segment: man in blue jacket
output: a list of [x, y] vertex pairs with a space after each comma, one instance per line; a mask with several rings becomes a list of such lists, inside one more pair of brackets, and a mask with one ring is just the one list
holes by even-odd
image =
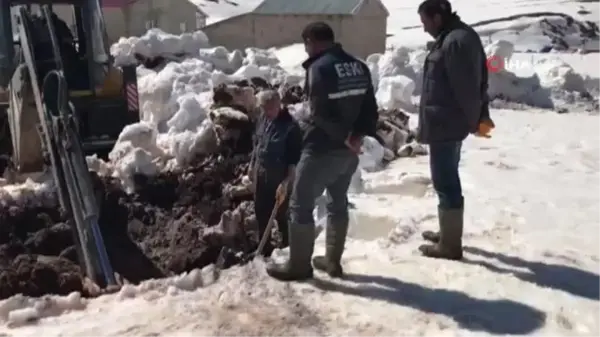
[[283, 281], [301, 280], [310, 278], [314, 275], [310, 260], [314, 250], [315, 228], [313, 213], [316, 199], [326, 190], [328, 198], [328, 215], [326, 233], [326, 252], [324, 256], [316, 256], [312, 261], [315, 268], [326, 272], [335, 277], [342, 276], [341, 260], [349, 224], [347, 192], [353, 175], [358, 165], [358, 156], [364, 135], [375, 135], [378, 112], [369, 70], [365, 64], [347, 53], [335, 42], [333, 30], [326, 23], [316, 22], [305, 27], [302, 36], [309, 59], [302, 64], [307, 73], [305, 87], [309, 102], [310, 112], [308, 118], [299, 122], [303, 132], [302, 153], [297, 166], [290, 202], [290, 212], [289, 239], [290, 253], [289, 260], [280, 265], [272, 264], [267, 267], [267, 271], [270, 276]]
[[487, 93], [488, 77], [485, 54], [478, 34], [455, 14], [447, 0], [425, 0], [418, 9], [425, 31], [436, 39], [425, 61], [423, 84], [420, 106], [417, 139], [424, 144], [429, 144], [430, 154], [430, 168], [433, 185], [438, 197], [439, 232], [427, 231], [423, 233], [424, 239], [434, 242], [418, 248], [425, 256], [457, 260], [462, 258], [462, 242], [464, 201], [459, 173], [459, 165], [462, 142], [470, 133], [478, 134], [480, 124], [488, 123], [493, 127], [489, 114]]
[[[251, 166], [255, 197], [255, 213], [259, 231], [259, 240], [264, 236], [271, 214], [278, 198], [282, 201], [278, 208], [276, 218], [279, 231], [282, 237], [282, 246], [286, 247], [288, 240], [288, 185], [295, 173], [295, 167], [300, 157], [302, 136], [297, 124], [286, 107], [282, 108], [280, 95], [274, 90], [264, 90], [257, 95], [261, 113], [258, 119], [256, 129], [254, 147]], [[270, 256], [274, 248], [269, 239], [261, 252], [264, 257]]]

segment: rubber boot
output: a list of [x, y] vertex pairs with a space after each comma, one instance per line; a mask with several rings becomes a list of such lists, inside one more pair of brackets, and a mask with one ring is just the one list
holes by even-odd
[[427, 231], [422, 232], [422, 238], [427, 241], [429, 241], [433, 243], [438, 243], [440, 239], [440, 232], [432, 231], [427, 230]]
[[268, 275], [281, 281], [297, 281], [309, 279], [313, 277], [313, 269], [311, 265], [311, 259], [314, 248], [315, 226], [313, 225], [290, 224], [289, 230], [289, 258], [284, 264], [278, 264], [272, 263], [267, 266], [266, 271]]
[[335, 225], [331, 223], [328, 223], [326, 229], [326, 252], [325, 256], [315, 256], [312, 261], [314, 267], [318, 270], [326, 272], [330, 277], [339, 278], [343, 277], [343, 270], [341, 264], [341, 258], [343, 253], [348, 230], [348, 223]]
[[439, 214], [440, 232], [439, 242], [434, 244], [429, 244], [420, 246], [419, 249], [425, 257], [440, 258], [454, 260], [461, 260], [463, 255], [462, 250], [463, 218], [464, 210], [462, 209], [456, 209], [438, 210]]

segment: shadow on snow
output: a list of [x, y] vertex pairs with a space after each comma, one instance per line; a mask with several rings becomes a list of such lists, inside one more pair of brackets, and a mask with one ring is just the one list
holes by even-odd
[[316, 287], [322, 290], [339, 292], [349, 295], [357, 296], [384, 301], [397, 305], [406, 306], [429, 313], [444, 315], [454, 320], [461, 328], [476, 331], [486, 332], [492, 334], [525, 334], [533, 332], [543, 326], [546, 318], [546, 314], [530, 306], [510, 300], [490, 300], [474, 298], [463, 292], [444, 289], [433, 289], [424, 287], [418, 284], [405, 282], [395, 278], [373, 275], [347, 274], [345, 280], [359, 284], [355, 287], [332, 282], [328, 280], [315, 278], [311, 283]]

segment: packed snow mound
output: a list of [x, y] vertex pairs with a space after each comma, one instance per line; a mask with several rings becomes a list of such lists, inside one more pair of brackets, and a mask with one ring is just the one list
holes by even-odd
[[29, 178], [24, 183], [14, 184], [8, 184], [5, 179], [0, 179], [0, 206], [17, 206], [25, 204], [31, 204], [50, 207], [56, 205], [56, 199], [54, 193], [54, 185], [52, 180], [45, 180], [41, 182], [37, 182]]
[[485, 46], [485, 52], [488, 59], [493, 59], [504, 60], [508, 61], [512, 56], [514, 52], [514, 45], [510, 42], [503, 40], [499, 40]]
[[[530, 64], [534, 71], [532, 76], [522, 77], [506, 69], [490, 72], [488, 95], [493, 99], [497, 98], [511, 102], [521, 103], [531, 106], [549, 109], [555, 109], [557, 103], [565, 96], [564, 92], [575, 92], [585, 95], [589, 84], [569, 65], [557, 58], [549, 58]], [[384, 109], [402, 109], [409, 112], [416, 112], [416, 107], [413, 103], [415, 95], [421, 95], [424, 63], [428, 52], [424, 49], [410, 49], [402, 47], [390, 50], [382, 54], [373, 54], [368, 56], [365, 61], [371, 72], [374, 86], [376, 90], [378, 104]], [[497, 40], [484, 47], [488, 59], [493, 57], [507, 64], [511, 63], [511, 58], [515, 50], [515, 45], [507, 40]]]
[[412, 104], [412, 96], [415, 89], [415, 84], [413, 80], [403, 75], [396, 75], [394, 76], [384, 77], [380, 80], [378, 88], [376, 92], [376, 98], [379, 106], [385, 109], [390, 109], [404, 108]]
[[540, 84], [545, 87], [551, 88], [555, 88], [573, 92], [585, 92], [586, 90], [584, 78], [579, 74], [569, 65], [563, 61], [557, 58], [550, 58], [548, 59], [542, 59], [535, 64], [535, 71], [540, 79]]
[[209, 41], [206, 35], [201, 31], [197, 31], [190, 33], [184, 33], [180, 35], [175, 35], [167, 33], [159, 29], [154, 28], [149, 30], [141, 37], [123, 37], [116, 43], [111, 46], [110, 51], [115, 60], [115, 65], [135, 64], [137, 60], [136, 55], [137, 54], [147, 58], [152, 58], [160, 56], [185, 55], [197, 56], [200, 48], [205, 48], [209, 47]]
[[34, 322], [46, 317], [57, 316], [64, 312], [85, 309], [87, 305], [87, 300], [82, 298], [80, 292], [73, 292], [66, 296], [54, 296], [48, 295], [41, 298], [32, 298], [24, 296], [20, 294], [0, 302], [0, 320], [5, 322], [10, 327], [16, 327]]
[[[555, 108], [554, 92], [573, 92], [587, 94], [586, 87], [586, 82], [582, 76], [576, 72], [570, 65], [555, 57], [548, 57], [531, 64], [535, 73], [529, 77], [520, 77], [506, 69], [501, 69], [489, 73], [489, 83], [488, 94], [492, 99], [499, 98], [514, 102], [524, 103], [532, 106], [544, 108]], [[496, 58], [502, 60], [504, 64], [510, 63], [515, 47], [510, 41], [499, 40], [485, 47], [487, 58]]]
[[412, 67], [411, 60], [415, 57], [414, 55], [420, 52], [403, 47], [389, 50], [382, 54], [377, 54], [371, 55], [366, 59], [366, 63], [369, 67], [372, 73], [373, 81], [375, 87], [379, 86], [381, 79], [399, 75], [403, 75], [415, 81], [418, 76], [417, 70]]
[[198, 58], [208, 63], [213, 65], [213, 68], [226, 73], [233, 73], [242, 66], [244, 61], [244, 57], [241, 51], [237, 50], [232, 51], [228, 51], [225, 47], [219, 46], [218, 47], [201, 49], [199, 52]]
[[366, 171], [373, 171], [381, 169], [381, 165], [383, 162], [385, 149], [375, 138], [371, 137], [365, 137], [363, 141], [362, 152], [359, 157], [359, 167]]

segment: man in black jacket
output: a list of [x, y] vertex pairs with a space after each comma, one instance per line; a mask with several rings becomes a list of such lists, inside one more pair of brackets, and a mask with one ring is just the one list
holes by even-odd
[[487, 94], [488, 78], [485, 53], [479, 35], [455, 14], [447, 0], [425, 0], [418, 9], [425, 30], [436, 39], [425, 61], [423, 84], [420, 106], [417, 138], [421, 143], [429, 144], [430, 152], [430, 166], [432, 181], [439, 199], [438, 210], [440, 232], [427, 231], [423, 233], [423, 238], [434, 243], [422, 246], [418, 248], [425, 256], [450, 259], [462, 259], [462, 242], [464, 202], [459, 174], [459, 165], [462, 142], [470, 133], [477, 134], [482, 118], [489, 119]]
[[309, 58], [303, 65], [307, 73], [305, 86], [310, 108], [309, 118], [300, 122], [303, 133], [303, 149], [297, 168], [290, 201], [290, 217], [289, 236], [290, 256], [288, 261], [283, 265], [272, 264], [267, 267], [268, 274], [277, 279], [287, 281], [307, 279], [312, 277], [311, 257], [314, 249], [315, 229], [313, 214], [316, 199], [326, 190], [328, 198], [328, 215], [326, 233], [326, 252], [324, 256], [316, 256], [312, 261], [314, 267], [336, 277], [342, 276], [341, 259], [347, 234], [349, 221], [347, 192], [353, 175], [358, 165], [358, 156], [364, 135], [375, 135], [378, 112], [369, 70], [365, 64], [344, 51], [340, 45], [335, 43], [333, 30], [327, 24], [320, 22], [309, 24], [304, 30], [302, 35]]

